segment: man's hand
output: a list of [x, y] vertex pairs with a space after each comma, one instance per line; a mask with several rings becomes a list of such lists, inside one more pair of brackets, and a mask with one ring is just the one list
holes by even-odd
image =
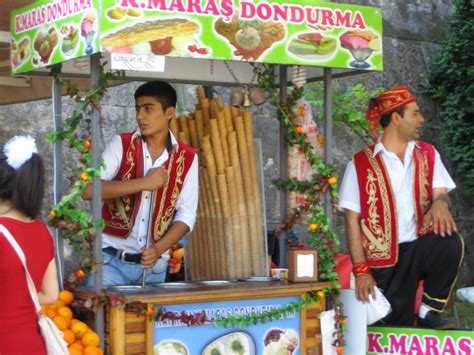
[[142, 187], [144, 191], [151, 191], [156, 190], [164, 186], [164, 185], [168, 179], [168, 175], [167, 170], [161, 167], [156, 168], [151, 168], [147, 173], [142, 179], [143, 185]]
[[433, 202], [431, 207], [425, 215], [423, 222], [425, 226], [433, 227], [435, 233], [444, 237], [447, 235], [451, 235], [453, 231], [457, 231], [457, 227], [455, 222], [449, 210], [449, 202], [441, 198], [436, 198]]
[[152, 268], [156, 263], [159, 258], [160, 258], [161, 254], [158, 254], [158, 251], [153, 247], [149, 247], [149, 248], [145, 250], [141, 250], [142, 253], [141, 262], [144, 268], [147, 269]]
[[364, 303], [370, 303], [369, 293], [375, 301], [376, 296], [375, 289], [376, 283], [372, 275], [368, 274], [364, 275], [360, 275], [355, 278], [356, 292], [356, 298], [360, 301]]

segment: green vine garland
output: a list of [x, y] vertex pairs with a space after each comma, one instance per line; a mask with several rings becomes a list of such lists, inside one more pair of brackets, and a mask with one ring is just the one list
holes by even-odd
[[59, 140], [63, 140], [68, 143], [69, 147], [79, 152], [78, 164], [71, 179], [72, 186], [57, 204], [53, 205], [49, 215], [48, 224], [61, 230], [64, 238], [69, 242], [75, 253], [82, 261], [82, 267], [66, 279], [66, 287], [72, 288], [79, 279], [83, 278], [94, 265], [93, 246], [96, 228], [103, 227], [103, 220], [99, 221], [97, 225], [92, 222], [89, 211], [82, 209], [80, 205], [86, 186], [96, 177], [100, 176], [100, 171], [103, 161], [96, 166], [92, 166], [92, 144], [89, 138], [91, 134], [91, 116], [96, 109], [100, 112], [100, 103], [107, 90], [107, 81], [116, 79], [118, 74], [104, 71], [104, 63], [99, 63], [99, 79], [97, 84], [92, 86], [88, 91], [81, 95], [77, 86], [70, 80], [64, 78], [60, 71], [60, 66], [53, 66], [50, 73], [58, 83], [66, 88], [67, 95], [74, 99], [78, 104], [71, 114], [65, 121], [64, 130], [49, 133], [46, 138], [53, 144]]

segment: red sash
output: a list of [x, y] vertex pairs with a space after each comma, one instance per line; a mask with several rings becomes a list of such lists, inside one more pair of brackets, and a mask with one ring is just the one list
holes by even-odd
[[[192, 148], [178, 141], [178, 149], [171, 152], [168, 160], [162, 166], [167, 170], [169, 178], [165, 186], [156, 191], [153, 203], [152, 226], [152, 244], [160, 239], [166, 232], [172, 223], [176, 210], [176, 206], [183, 183], [193, 161], [195, 153]], [[102, 215], [105, 223], [104, 232], [124, 239], [128, 237], [134, 224], [139, 209], [142, 192], [136, 194], [104, 201]], [[129, 180], [143, 177], [144, 169], [142, 140], [136, 132], [120, 134], [123, 150], [122, 161], [118, 172], [114, 180], [119, 181]]]
[[[361, 205], [361, 229], [363, 240], [363, 245], [369, 266], [376, 268], [393, 267], [398, 261], [398, 248], [396, 203], [393, 193], [389, 176], [380, 153], [373, 157], [374, 145], [364, 150], [357, 153], [354, 157], [354, 161], [357, 172]], [[424, 142], [417, 142], [413, 151], [414, 175], [413, 187], [414, 193], [415, 214], [417, 226], [417, 236], [419, 237], [430, 232], [423, 224], [423, 216], [431, 206], [433, 171], [434, 167], [435, 151], [434, 147]]]

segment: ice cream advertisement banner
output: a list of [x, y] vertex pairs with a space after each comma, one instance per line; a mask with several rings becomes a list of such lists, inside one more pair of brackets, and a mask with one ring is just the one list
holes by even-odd
[[35, 69], [98, 52], [99, 48], [99, 36], [98, 32], [99, 26], [99, 0], [38, 0], [31, 5], [12, 11], [11, 16], [11, 65], [13, 74], [24, 73]]
[[[299, 336], [300, 322], [300, 313], [288, 313], [285, 318], [251, 326], [240, 329], [235, 328], [216, 328], [213, 324], [193, 326], [188, 326], [179, 320], [171, 320], [155, 321], [154, 328], [154, 354], [199, 355], [275, 355], [282, 354], [287, 355], [300, 354], [300, 340]], [[168, 305], [162, 307], [168, 312], [194, 314], [204, 311], [208, 319], [215, 319], [219, 316], [262, 314], [263, 312], [281, 308], [290, 302], [298, 302], [298, 296], [281, 298], [205, 303], [199, 303], [187, 305]]]
[[402, 328], [376, 327], [368, 327], [368, 354], [429, 354], [470, 355], [474, 354], [474, 331], [457, 331], [453, 330], [447, 331], [439, 331], [428, 329]]
[[249, 0], [103, 0], [101, 11], [101, 46], [103, 50], [118, 54], [156, 55], [274, 63], [377, 70], [383, 70], [382, 41], [382, 14], [379, 8], [341, 4], [315, 0], [269, 0], [265, 1]]

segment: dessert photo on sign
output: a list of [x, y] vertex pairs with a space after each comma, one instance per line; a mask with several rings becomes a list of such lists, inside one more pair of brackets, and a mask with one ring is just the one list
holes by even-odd
[[256, 60], [271, 47], [285, 38], [286, 34], [285, 26], [280, 23], [269, 21], [257, 21], [259, 20], [248, 21], [240, 20], [236, 14], [229, 23], [221, 18], [215, 22], [214, 27], [216, 33], [225, 38], [235, 49], [232, 54], [237, 58], [245, 60]]
[[330, 58], [336, 53], [337, 47], [337, 39], [327, 35], [328, 34], [313, 31], [309, 32], [303, 32], [296, 35], [289, 41], [287, 49], [288, 53], [300, 58], [307, 60], [325, 60]]
[[160, 18], [143, 22], [136, 22], [132, 25], [126, 26], [105, 35], [101, 40], [101, 45], [103, 49], [113, 53], [151, 55], [167, 55], [181, 57], [192, 57], [208, 54], [208, 49], [200, 45], [196, 38], [200, 32], [200, 27], [198, 23], [181, 18]]

